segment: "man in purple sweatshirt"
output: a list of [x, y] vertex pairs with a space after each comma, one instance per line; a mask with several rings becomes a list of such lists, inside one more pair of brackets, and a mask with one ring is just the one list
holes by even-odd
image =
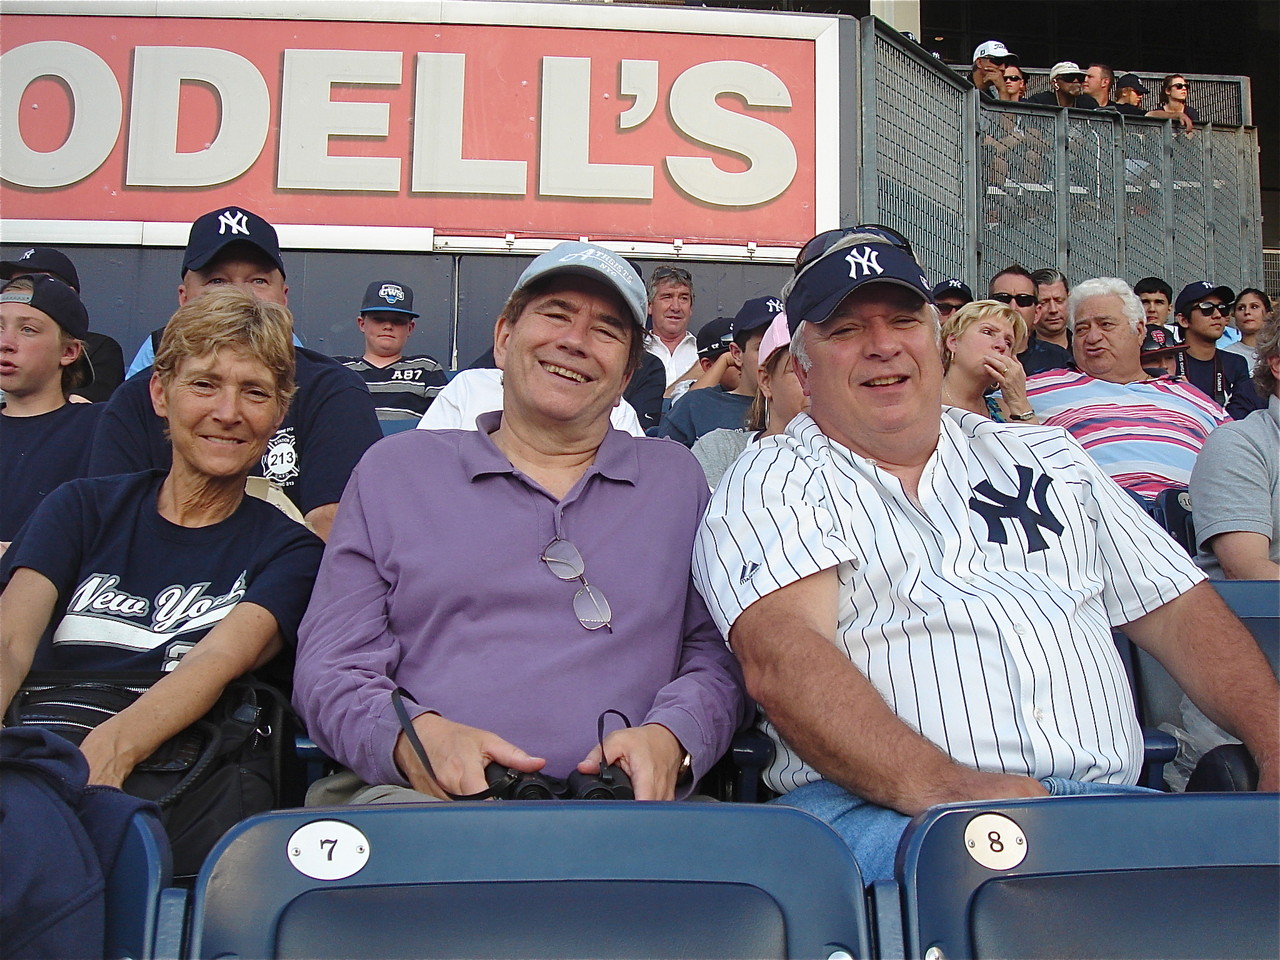
[[[309, 803], [445, 799], [485, 791], [487, 764], [564, 778], [573, 771], [596, 773], [601, 756], [596, 723], [608, 710], [626, 715], [633, 727], [607, 714], [603, 757], [629, 775], [637, 800], [683, 797], [725, 750], [744, 710], [741, 674], [690, 580], [691, 544], [709, 494], [697, 462], [682, 445], [611, 430], [609, 415], [643, 355], [644, 286], [627, 261], [598, 246], [568, 241], [536, 259], [521, 276], [495, 327], [495, 359], [504, 372], [504, 409], [480, 418], [477, 430], [417, 430], [392, 436], [367, 451], [346, 488], [300, 637], [294, 700], [315, 742], [348, 769], [314, 785]], [[392, 694], [398, 688], [429, 762], [429, 773], [397, 719]]]

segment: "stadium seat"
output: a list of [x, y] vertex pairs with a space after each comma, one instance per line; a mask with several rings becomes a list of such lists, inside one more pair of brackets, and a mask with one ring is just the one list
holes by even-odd
[[924, 813], [910, 824], [898, 849], [897, 876], [902, 892], [906, 958], [1164, 958], [1275, 957], [1280, 952], [1280, 797], [1275, 794], [1201, 794], [1176, 796], [1083, 796], [943, 805]]
[[143, 809], [135, 814], [129, 824], [119, 852], [105, 885], [106, 909], [105, 951], [106, 958], [137, 958], [141, 960], [154, 956], [159, 905], [161, 892], [172, 883], [172, 867], [169, 841], [155, 813]]
[[416, 428], [419, 421], [411, 418], [396, 419], [380, 420], [379, 423], [384, 437], [397, 433]]
[[861, 877], [849, 850], [825, 824], [797, 810], [743, 803], [536, 802], [397, 804], [284, 811], [252, 817], [228, 833], [210, 855], [192, 891], [189, 958], [677, 957], [869, 957], [871, 949]]
[[1197, 550], [1189, 491], [1186, 487], [1164, 489], [1157, 496], [1153, 512], [1154, 519], [1192, 556], [1196, 556]]

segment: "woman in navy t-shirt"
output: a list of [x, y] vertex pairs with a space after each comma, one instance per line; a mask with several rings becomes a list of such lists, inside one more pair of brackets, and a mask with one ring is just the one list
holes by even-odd
[[289, 310], [236, 290], [217, 290], [184, 304], [167, 325], [149, 390], [156, 412], [166, 419], [173, 454], [171, 469], [71, 481], [47, 497], [15, 539], [0, 568], [0, 706], [7, 706], [30, 669], [148, 671], [166, 674], [134, 703], [86, 735], [81, 748], [90, 763], [90, 782], [117, 786], [160, 744], [204, 715], [232, 680], [264, 664], [295, 639], [323, 549], [319, 538], [269, 504], [245, 495], [245, 480], [285, 415], [294, 390], [295, 371]]

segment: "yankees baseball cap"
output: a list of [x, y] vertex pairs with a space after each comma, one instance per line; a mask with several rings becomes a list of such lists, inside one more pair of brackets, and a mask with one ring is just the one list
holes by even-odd
[[709, 359], [714, 359], [730, 347], [732, 340], [733, 317], [718, 317], [703, 325], [696, 335], [696, 342], [699, 356]]
[[18, 276], [33, 274], [50, 274], [61, 280], [79, 294], [80, 288], [77, 271], [69, 258], [57, 249], [45, 247], [33, 247], [27, 249], [14, 260], [0, 261], [0, 279], [8, 280]]
[[811, 264], [795, 278], [786, 296], [785, 307], [790, 331], [793, 335], [803, 320], [819, 324], [828, 320], [846, 296], [867, 283], [889, 283], [906, 288], [928, 301], [931, 287], [914, 258], [898, 247], [887, 243], [868, 243], [833, 248]]
[[1126, 73], [1117, 80], [1115, 87], [1117, 91], [1126, 88], [1131, 88], [1141, 95], [1145, 95], [1150, 92], [1147, 87], [1142, 83], [1139, 77], [1132, 73]]
[[957, 278], [952, 278], [940, 282], [933, 287], [930, 293], [930, 301], [936, 303], [940, 297], [954, 298], [961, 299], [965, 303], [973, 302], [974, 298], [970, 288], [961, 280]]
[[632, 266], [622, 257], [599, 245], [577, 241], [565, 241], [535, 259], [520, 276], [514, 290], [522, 290], [538, 279], [560, 274], [568, 274], [584, 276], [603, 282], [614, 289], [628, 308], [636, 325], [643, 331], [647, 317], [647, 297], [644, 284]]
[[1216, 296], [1224, 303], [1229, 305], [1234, 303], [1235, 296], [1232, 290], [1224, 285], [1216, 285], [1208, 279], [1187, 284], [1178, 295], [1175, 302], [1175, 314], [1188, 315], [1192, 306], [1207, 296]]
[[979, 59], [985, 58], [997, 61], [1017, 62], [1019, 58], [1008, 50], [1002, 42], [997, 40], [988, 40], [976, 47], [973, 54], [972, 62], [976, 63]]
[[45, 275], [33, 275], [26, 278], [32, 282], [32, 290], [13, 289], [8, 282], [0, 292], [0, 302], [24, 303], [48, 315], [71, 336], [82, 340], [89, 330], [88, 314], [75, 290], [59, 279]]
[[409, 319], [420, 316], [413, 308], [413, 290], [407, 285], [392, 281], [374, 281], [367, 286], [360, 312], [361, 314], [372, 312], [393, 312], [406, 314]]
[[180, 273], [201, 269], [211, 262], [223, 248], [232, 243], [243, 242], [258, 247], [277, 267], [284, 277], [285, 269], [275, 228], [263, 218], [243, 208], [233, 206], [218, 209], [202, 215], [192, 225]]
[[760, 297], [745, 301], [733, 319], [732, 326], [732, 333], [735, 338], [750, 333], [771, 323], [776, 316], [783, 311], [782, 301], [776, 297]]

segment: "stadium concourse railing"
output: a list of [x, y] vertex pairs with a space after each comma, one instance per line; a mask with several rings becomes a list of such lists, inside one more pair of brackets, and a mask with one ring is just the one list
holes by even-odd
[[860, 20], [855, 67], [858, 182], [855, 204], [859, 220], [893, 226], [909, 237], [931, 280], [961, 276], [977, 289], [1006, 264], [1017, 261], [1030, 269], [1055, 265], [1074, 282], [1095, 276], [1120, 276], [1132, 282], [1149, 274], [1164, 277], [1175, 287], [1206, 276], [1235, 289], [1263, 282], [1257, 130], [1239, 121], [1249, 119], [1247, 78], [1216, 77], [1215, 110], [1205, 116], [1236, 121], [1202, 124], [1188, 134], [1173, 122], [1035, 105], [985, 103], [964, 78], [874, 17]]

